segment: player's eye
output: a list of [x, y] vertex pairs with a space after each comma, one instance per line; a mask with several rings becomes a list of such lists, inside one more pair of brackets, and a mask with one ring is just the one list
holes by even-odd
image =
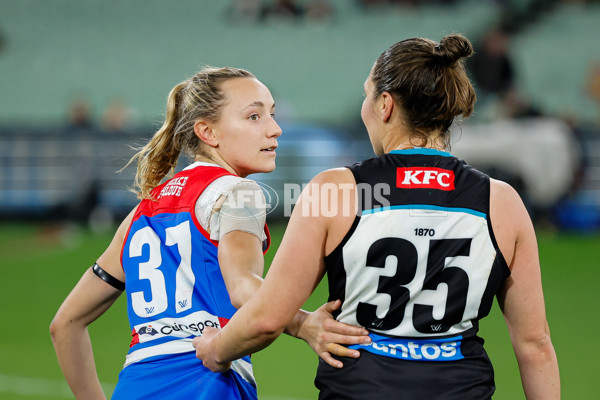
[[249, 117], [250, 120], [254, 121], [259, 119], [259, 115], [256, 113], [252, 114]]

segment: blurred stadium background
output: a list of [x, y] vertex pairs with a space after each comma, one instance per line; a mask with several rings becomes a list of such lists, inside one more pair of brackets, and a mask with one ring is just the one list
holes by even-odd
[[[536, 0], [221, 0], [140, 0], [70, 1], [0, 0], [0, 304], [5, 320], [0, 342], [0, 399], [63, 399], [71, 397], [55, 360], [48, 332], [50, 320], [68, 291], [108, 243], [116, 224], [137, 201], [125, 188], [132, 183], [133, 168], [116, 173], [134, 152], [130, 147], [144, 143], [160, 125], [169, 89], [205, 65], [229, 65], [249, 69], [272, 90], [284, 134], [280, 139], [278, 169], [272, 174], [254, 176], [275, 194], [269, 221], [274, 230], [274, 249], [285, 227], [284, 183], [302, 184], [323, 169], [355, 162], [373, 155], [359, 116], [364, 81], [376, 57], [391, 44], [408, 37], [423, 36], [438, 40], [448, 33], [463, 33], [474, 42], [476, 54], [468, 64], [479, 98], [474, 117], [454, 127], [452, 152], [494, 176], [514, 184], [526, 202], [538, 231], [549, 321], [560, 362], [565, 399], [592, 399], [597, 397], [595, 362], [600, 355], [595, 342], [600, 325], [596, 317], [600, 240], [600, 5], [598, 1]], [[270, 348], [254, 356], [260, 397], [267, 400], [316, 398], [312, 380], [317, 360], [305, 344], [283, 336]], [[109, 392], [114, 384], [129, 342], [123, 299], [91, 327], [99, 373]], [[498, 307], [481, 328], [497, 372], [497, 399], [522, 399], [518, 370]], [[326, 300], [326, 287], [321, 285], [305, 306], [312, 311]]]

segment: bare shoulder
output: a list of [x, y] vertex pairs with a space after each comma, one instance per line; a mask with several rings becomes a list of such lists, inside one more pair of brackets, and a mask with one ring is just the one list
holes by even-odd
[[115, 235], [115, 237], [116, 237], [122, 241], [124, 240], [127, 233], [132, 222], [134, 216], [136, 212], [139, 205], [135, 206], [132, 210], [121, 223]]
[[103, 269], [118, 279], [124, 280], [124, 275], [120, 259], [121, 251], [126, 236], [138, 206], [136, 206], [121, 223], [108, 247], [98, 259], [97, 262]]
[[515, 189], [509, 184], [503, 181], [491, 178], [490, 179], [490, 188], [492, 197], [499, 201], [512, 201], [519, 200], [520, 202], [520, 197]]
[[354, 199], [356, 186], [354, 176], [350, 170], [346, 168], [334, 168], [321, 172], [311, 179], [304, 189], [300, 198], [300, 202], [305, 203], [309, 203], [318, 207], [328, 204], [326, 207], [331, 207], [334, 203], [338, 203], [344, 199]]
[[501, 250], [506, 260], [510, 266], [515, 250], [515, 245], [521, 236], [532, 232], [532, 223], [528, 212], [518, 192], [509, 184], [500, 180], [490, 179], [490, 216], [493, 230]]
[[492, 217], [509, 217], [512, 219], [525, 216], [529, 217], [523, 202], [519, 194], [512, 186], [505, 182], [494, 179], [490, 179], [490, 205]]
[[318, 230], [322, 235], [315, 233], [312, 237], [321, 237], [324, 244], [324, 255], [328, 254], [336, 248], [350, 228], [357, 214], [358, 204], [355, 177], [348, 168], [335, 168], [321, 172], [310, 181], [293, 212], [300, 213], [304, 218], [304, 222], [312, 228]]
[[316, 183], [320, 184], [329, 183], [355, 183], [354, 177], [352, 173], [349, 169], [344, 167], [334, 168], [326, 170], [318, 174], [312, 179], [311, 179], [310, 183]]

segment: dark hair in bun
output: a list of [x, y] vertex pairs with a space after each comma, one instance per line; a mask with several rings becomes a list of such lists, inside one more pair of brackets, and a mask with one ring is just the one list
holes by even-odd
[[476, 97], [475, 92], [464, 68], [464, 59], [473, 53], [472, 43], [464, 36], [459, 34], [452, 34], [443, 38], [439, 43], [425, 38], [411, 38], [396, 43], [382, 53], [376, 62], [371, 73], [375, 98], [385, 92], [390, 93], [405, 113], [407, 123], [414, 133], [414, 137], [421, 142], [416, 145], [426, 145], [430, 133], [437, 132], [446, 135], [446, 146], [449, 140], [447, 133], [454, 120], [458, 116], [468, 117], [472, 114]]

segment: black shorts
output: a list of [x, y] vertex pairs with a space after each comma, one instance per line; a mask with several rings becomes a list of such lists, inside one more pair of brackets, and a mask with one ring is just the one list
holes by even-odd
[[341, 399], [356, 400], [396, 399], [409, 400], [490, 400], [495, 390], [493, 367], [486, 354], [456, 361], [433, 362], [401, 360], [373, 354], [362, 350], [359, 359], [339, 358], [345, 365], [342, 369], [333, 368], [320, 359], [314, 385], [320, 390], [319, 400]]

